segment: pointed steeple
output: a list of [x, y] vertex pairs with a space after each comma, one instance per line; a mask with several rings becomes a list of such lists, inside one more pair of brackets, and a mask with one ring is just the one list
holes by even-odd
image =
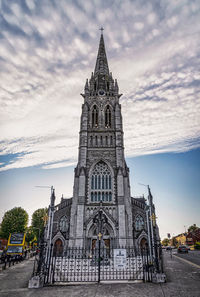
[[110, 72], [109, 74], [109, 69], [107, 59], [105, 47], [103, 33], [103, 28], [101, 28], [101, 33], [98, 51], [94, 73], [92, 71], [91, 77], [90, 79], [86, 81], [85, 87], [84, 90], [84, 94], [80, 94], [85, 98], [87, 98], [90, 96], [97, 96], [97, 95], [102, 97], [105, 96], [116, 96], [120, 97], [122, 95], [119, 95], [119, 90], [117, 82], [112, 77], [112, 73]]
[[[95, 76], [99, 74], [108, 75], [109, 75], [109, 69], [106, 54], [104, 42], [103, 33], [101, 33], [100, 41], [99, 46], [97, 58], [96, 63], [94, 74]], [[100, 28], [101, 32], [103, 31], [103, 28]]]
[[149, 202], [152, 207], [153, 204], [153, 197], [151, 193], [151, 191], [149, 185], [147, 186], [148, 188], [148, 196]]
[[89, 93], [89, 88], [88, 79], [86, 79], [86, 82], [84, 90], [85, 90], [85, 94]]

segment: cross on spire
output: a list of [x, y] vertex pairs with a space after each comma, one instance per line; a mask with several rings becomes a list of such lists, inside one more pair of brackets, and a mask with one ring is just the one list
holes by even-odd
[[101, 30], [101, 34], [103, 34], [103, 32], [104, 28], [102, 27], [98, 30]]

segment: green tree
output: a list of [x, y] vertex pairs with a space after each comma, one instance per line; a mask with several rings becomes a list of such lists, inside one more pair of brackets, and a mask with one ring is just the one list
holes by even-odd
[[1, 232], [0, 232], [2, 237], [8, 239], [10, 233], [18, 232], [23, 233], [25, 232], [27, 227], [28, 221], [28, 214], [23, 208], [19, 207], [16, 207], [6, 212], [2, 220], [1, 227]]
[[194, 248], [200, 250], [200, 242], [196, 242]]
[[34, 230], [32, 226], [29, 226], [26, 231], [26, 241], [30, 246], [30, 243], [34, 240], [35, 236], [35, 234]]
[[37, 238], [37, 239], [43, 234], [45, 225], [47, 221], [48, 215], [48, 209], [46, 208], [42, 208], [35, 210], [32, 216], [32, 227]]
[[168, 246], [170, 241], [168, 238], [164, 238], [161, 243], [162, 243], [163, 246]]
[[188, 232], [193, 232], [197, 230], [198, 229], [200, 228], [195, 225], [197, 224], [194, 224], [192, 225], [188, 228]]

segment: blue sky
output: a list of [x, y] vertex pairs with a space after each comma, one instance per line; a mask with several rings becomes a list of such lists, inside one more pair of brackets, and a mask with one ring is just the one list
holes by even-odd
[[[121, 99], [125, 137], [125, 151], [131, 175], [132, 195], [140, 195], [146, 191], [138, 182], [150, 185], [155, 198], [162, 237], [168, 232], [174, 233], [183, 232], [183, 226], [195, 223], [200, 224], [196, 209], [200, 209], [199, 200], [199, 179], [200, 93], [199, 51], [200, 45], [200, 2], [195, 0], [157, 1], [110, 1], [68, 1], [0, 0], [0, 169], [0, 217], [7, 210], [19, 204], [27, 209], [30, 215], [34, 209], [47, 205], [49, 198], [48, 190], [35, 188], [35, 184], [55, 185], [58, 202], [62, 193], [67, 197], [71, 196], [73, 184], [73, 169], [77, 161], [78, 137], [82, 99], [79, 94], [83, 91], [85, 79], [89, 77], [94, 68], [100, 34], [99, 27], [104, 26], [104, 35], [109, 66], [114, 78], [118, 79], [119, 87], [123, 95]], [[166, 218], [166, 211], [177, 218], [173, 221]]]

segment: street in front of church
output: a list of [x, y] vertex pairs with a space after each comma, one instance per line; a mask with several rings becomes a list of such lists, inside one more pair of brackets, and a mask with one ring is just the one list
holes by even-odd
[[3, 297], [30, 297], [34, 296], [47, 297], [56, 296], [85, 297], [133, 297], [137, 296], [144, 297], [170, 297], [174, 296], [187, 297], [199, 297], [200, 287], [200, 251], [195, 251], [188, 254], [190, 255], [179, 255], [174, 251], [171, 256], [170, 252], [164, 250], [164, 268], [167, 278], [167, 282], [162, 284], [146, 283], [141, 282], [131, 283], [117, 283], [113, 284], [109, 283], [105, 284], [87, 284], [75, 285], [49, 286], [38, 289], [28, 289], [28, 282], [31, 276], [33, 269], [34, 260], [33, 258], [11, 267], [4, 271], [0, 271], [0, 296]]

